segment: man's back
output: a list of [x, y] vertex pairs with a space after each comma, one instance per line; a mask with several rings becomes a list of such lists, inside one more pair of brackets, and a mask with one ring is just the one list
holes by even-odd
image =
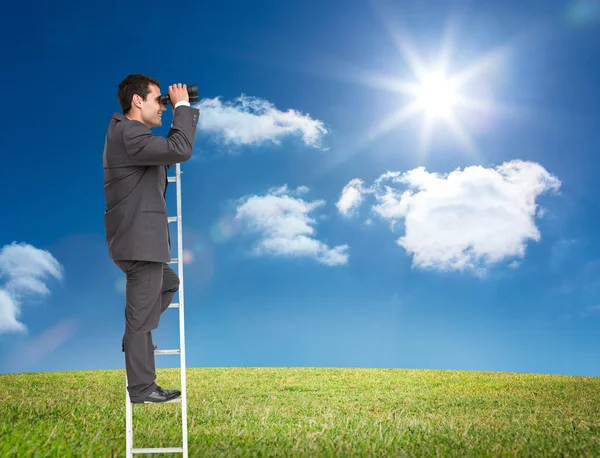
[[172, 164], [188, 160], [191, 156], [194, 141], [199, 110], [188, 106], [179, 106], [173, 118], [173, 126], [167, 138], [156, 136], [141, 122], [129, 119], [119, 113], [114, 113], [108, 128], [103, 155], [104, 179], [104, 189], [106, 208], [104, 216], [107, 242], [110, 257], [114, 260], [139, 260], [159, 262], [170, 262], [170, 237], [168, 228], [166, 203], [167, 177], [167, 169]]

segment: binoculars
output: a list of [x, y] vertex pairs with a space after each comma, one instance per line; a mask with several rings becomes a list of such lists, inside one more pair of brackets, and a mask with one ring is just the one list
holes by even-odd
[[[198, 94], [198, 88], [196, 84], [191, 85], [187, 86], [187, 90], [189, 97], [189, 101], [192, 102], [197, 102], [199, 97]], [[165, 94], [160, 96], [160, 103], [166, 106], [167, 104], [171, 103], [171, 102], [169, 94]]]

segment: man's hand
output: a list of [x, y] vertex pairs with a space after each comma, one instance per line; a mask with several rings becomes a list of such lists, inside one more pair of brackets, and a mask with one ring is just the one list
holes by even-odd
[[189, 101], [189, 95], [187, 91], [187, 85], [179, 83], [178, 84], [169, 86], [169, 95], [173, 112], [175, 109], [175, 105], [180, 101]]

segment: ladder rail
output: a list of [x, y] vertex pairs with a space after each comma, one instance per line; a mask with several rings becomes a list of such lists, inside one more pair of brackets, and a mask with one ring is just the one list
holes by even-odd
[[184, 288], [183, 265], [182, 221], [181, 184], [181, 174], [180, 163], [176, 163], [176, 188], [177, 210], [178, 263], [178, 274], [180, 283], [178, 291], [179, 300], [178, 303], [179, 307], [180, 347], [181, 398], [182, 432], [182, 439], [183, 457], [188, 458], [187, 417], [187, 398], [186, 375], [185, 344], [184, 304]]
[[126, 375], [125, 382], [126, 410], [126, 458], [133, 458], [132, 450], [133, 446], [133, 441], [132, 418], [132, 404], [127, 390], [128, 380]]
[[181, 397], [170, 402], [181, 403], [182, 421], [182, 447], [152, 448], [133, 448], [132, 404], [127, 390], [128, 382], [127, 376], [125, 377], [126, 409], [126, 458], [133, 458], [133, 454], [175, 452], [182, 453], [184, 458], [188, 458], [187, 402], [186, 366], [185, 357], [185, 334], [184, 311], [184, 297], [183, 258], [182, 225], [181, 184], [181, 174], [180, 163], [176, 163], [175, 176], [167, 176], [167, 182], [176, 182], [177, 217], [168, 217], [168, 223], [177, 222], [177, 258], [172, 258], [168, 264], [178, 263], [178, 275], [180, 283], [178, 291], [179, 298], [178, 302], [170, 304], [168, 308], [179, 308], [180, 346], [178, 350], [155, 350], [154, 355], [167, 354], [179, 354], [180, 358], [181, 388]]

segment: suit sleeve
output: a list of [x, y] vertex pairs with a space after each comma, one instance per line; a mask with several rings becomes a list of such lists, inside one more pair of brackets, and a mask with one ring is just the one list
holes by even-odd
[[[187, 109], [183, 107], [177, 107], [174, 118], [173, 125], [166, 138], [154, 135], [147, 126], [138, 121], [128, 122], [123, 129], [123, 141], [126, 152], [134, 164], [143, 166], [164, 165], [170, 165], [186, 161], [191, 158], [195, 134], [195, 125], [191, 121], [191, 112], [177, 112]], [[197, 108], [186, 108], [199, 113]]]

